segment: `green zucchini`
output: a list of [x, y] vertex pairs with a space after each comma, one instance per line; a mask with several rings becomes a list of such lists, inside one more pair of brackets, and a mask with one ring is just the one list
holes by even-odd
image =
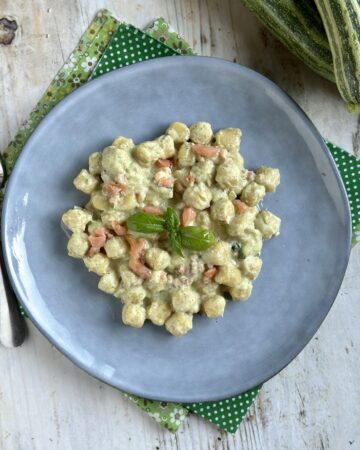
[[335, 82], [332, 56], [329, 44], [321, 19], [314, 3], [310, 0], [241, 0], [244, 5], [257, 16], [260, 21], [293, 53], [313, 70], [328, 80]]
[[322, 19], [330, 46], [333, 58], [335, 78], [340, 94], [347, 103], [348, 111], [355, 113], [360, 114], [360, 5], [359, 0], [314, 0]]

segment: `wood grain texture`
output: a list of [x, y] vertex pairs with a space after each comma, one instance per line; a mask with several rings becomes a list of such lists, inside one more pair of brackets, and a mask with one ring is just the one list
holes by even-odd
[[[19, 350], [0, 349], [0, 449], [8, 450], [27, 449], [41, 450], [144, 449], [195, 450], [210, 449], [319, 450], [360, 449], [360, 384], [358, 379], [360, 342], [360, 246], [353, 250], [344, 282], [334, 306], [315, 337], [298, 357], [276, 377], [266, 383], [250, 412], [234, 436], [218, 430], [212, 425], [193, 415], [188, 418], [180, 431], [174, 436], [162, 428], [114, 389], [92, 378], [76, 367], [50, 345], [34, 327], [30, 325], [30, 337]], [[324, 136], [353, 153], [358, 153], [360, 148], [359, 122], [356, 117], [349, 114], [334, 86], [313, 73], [297, 60], [242, 7], [239, 0], [56, 0], [0, 0], [0, 17], [15, 17], [19, 27], [12, 45], [0, 46], [0, 149], [4, 148], [31, 110], [98, 9], [106, 7], [123, 19], [141, 27], [158, 16], [163, 16], [202, 54], [220, 57], [246, 65], [264, 74], [286, 90], [302, 107]]]

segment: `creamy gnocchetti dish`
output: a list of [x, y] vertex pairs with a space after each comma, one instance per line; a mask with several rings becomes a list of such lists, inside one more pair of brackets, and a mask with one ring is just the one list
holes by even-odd
[[261, 166], [255, 172], [244, 168], [244, 160], [240, 153], [241, 129], [227, 128], [214, 133], [208, 122], [196, 122], [189, 127], [182, 122], [173, 122], [167, 129], [165, 134], [154, 140], [135, 145], [132, 139], [120, 136], [108, 147], [89, 156], [89, 168], [81, 171], [74, 181], [75, 188], [91, 196], [85, 208], [75, 207], [64, 214], [61, 220], [72, 233], [68, 243], [68, 254], [72, 257], [82, 259], [88, 270], [100, 276], [99, 289], [120, 299], [123, 304], [122, 319], [125, 324], [140, 329], [147, 319], [157, 326], [165, 325], [166, 330], [176, 336], [182, 336], [192, 329], [194, 314], [201, 313], [210, 318], [223, 316], [227, 300], [244, 301], [252, 294], [252, 284], [262, 268], [261, 252], [263, 241], [279, 234], [281, 219], [267, 210], [260, 210], [259, 205], [267, 192], [274, 192], [281, 181], [279, 169]]

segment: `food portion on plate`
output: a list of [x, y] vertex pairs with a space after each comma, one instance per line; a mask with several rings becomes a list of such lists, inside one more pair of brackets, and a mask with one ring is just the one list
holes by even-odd
[[141, 329], [146, 319], [159, 326], [165, 325], [166, 330], [176, 336], [182, 336], [192, 329], [193, 315], [200, 312], [210, 318], [222, 317], [228, 298], [243, 301], [248, 299], [252, 291], [252, 283], [261, 271], [262, 263], [260, 257], [263, 241], [279, 234], [281, 219], [267, 210], [260, 210], [259, 205], [267, 192], [274, 192], [281, 181], [279, 169], [262, 166], [255, 171], [245, 169], [243, 158], [240, 153], [241, 130], [237, 128], [222, 129], [214, 133], [208, 122], [196, 122], [189, 127], [182, 122], [173, 122], [163, 135], [152, 141], [135, 144], [132, 139], [120, 136], [108, 147], [89, 156], [89, 168], [82, 170], [74, 180], [75, 187], [91, 197], [85, 208], [75, 207], [63, 214], [62, 221], [72, 233], [68, 243], [68, 255], [83, 260], [87, 269], [100, 275], [99, 289], [123, 301], [122, 319], [125, 324]]

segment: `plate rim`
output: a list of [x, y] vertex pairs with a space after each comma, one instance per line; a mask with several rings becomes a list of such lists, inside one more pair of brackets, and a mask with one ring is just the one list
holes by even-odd
[[327, 311], [314, 332], [295, 355], [291, 355], [290, 361], [273, 371], [271, 375], [264, 378], [260, 376], [252, 385], [241, 390], [235, 388], [225, 397], [209, 393], [208, 397], [184, 398], [175, 394], [170, 398], [166, 398], [160, 395], [155, 397], [151, 394], [152, 399], [161, 401], [187, 403], [193, 403], [211, 401], [219, 401], [239, 395], [264, 383], [279, 373], [293, 361], [305, 348], [313, 338], [331, 310], [342, 284], [348, 264], [351, 248], [351, 240], [352, 232], [350, 207], [344, 184], [331, 153], [320, 133], [303, 109], [279, 86], [263, 75], [245, 66], [220, 58], [205, 56], [187, 56], [174, 55], [165, 57], [150, 59], [109, 72], [84, 84], [57, 103], [54, 107], [42, 120], [33, 132], [20, 153], [10, 177], [6, 185], [1, 222], [1, 243], [4, 254], [5, 264], [10, 281], [18, 299], [31, 321], [44, 337], [75, 365], [96, 379], [127, 393], [142, 397], [149, 398], [141, 389], [124, 387], [128, 382], [117, 379], [113, 380], [107, 379], [97, 368], [86, 366], [75, 355], [68, 351], [49, 333], [44, 330], [40, 322], [36, 321], [23, 298], [19, 287], [18, 276], [11, 263], [12, 256], [11, 247], [7, 241], [5, 232], [6, 228], [6, 218], [11, 207], [9, 199], [13, 188], [17, 181], [17, 172], [21, 171], [22, 163], [27, 154], [26, 150], [47, 125], [47, 121], [57, 114], [66, 104], [76, 100], [76, 98], [92, 87], [95, 88], [96, 84], [102, 84], [107, 78], [116, 77], [121, 72], [141, 70], [143, 68], [165, 64], [169, 61], [195, 61], [201, 64], [205, 60], [205, 64], [224, 65], [231, 67], [248, 76], [256, 78], [270, 87], [278, 95], [291, 105], [292, 109], [299, 115], [318, 142], [328, 160], [336, 179], [346, 218], [346, 236], [344, 236], [347, 246], [344, 250], [344, 263], [340, 273], [338, 285], [334, 291], [334, 297], [329, 301]]

